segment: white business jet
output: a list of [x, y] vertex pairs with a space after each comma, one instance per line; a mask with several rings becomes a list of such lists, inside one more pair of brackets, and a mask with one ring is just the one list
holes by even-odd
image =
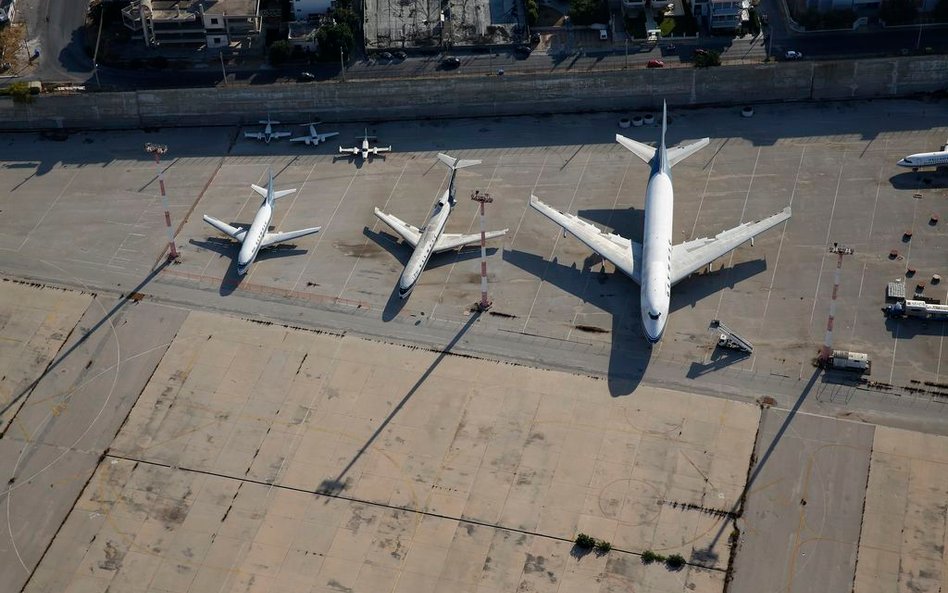
[[288, 131], [274, 131], [271, 126], [275, 124], [280, 124], [280, 122], [271, 120], [269, 114], [268, 115], [266, 120], [259, 120], [259, 124], [265, 124], [264, 130], [259, 132], [245, 132], [244, 134], [245, 138], [260, 140], [264, 141], [267, 145], [272, 140], [276, 140], [281, 138], [288, 137], [292, 134]]
[[268, 171], [269, 178], [267, 188], [251, 184], [251, 188], [264, 198], [249, 228], [234, 227], [208, 215], [203, 216], [204, 221], [223, 233], [240, 242], [241, 246], [237, 260], [237, 271], [239, 275], [244, 275], [261, 249], [294, 239], [318, 232], [322, 227], [314, 227], [295, 231], [272, 233], [268, 231], [273, 212], [273, 204], [275, 200], [294, 193], [297, 189], [291, 189], [274, 192], [272, 171]]
[[391, 146], [386, 147], [370, 146], [370, 140], [375, 140], [376, 136], [368, 134], [366, 129], [365, 135], [361, 137], [357, 137], [357, 140], [361, 140], [361, 145], [347, 148], [340, 146], [338, 151], [351, 157], [360, 157], [364, 161], [368, 160], [370, 155], [377, 156], [381, 156], [380, 153], [389, 152], [393, 149]]
[[290, 142], [303, 142], [308, 146], [316, 146], [330, 138], [337, 136], [339, 132], [319, 133], [316, 130], [316, 123], [312, 123], [305, 124], [301, 124], [301, 126], [306, 127], [308, 126], [309, 134], [304, 136], [291, 138]]
[[[401, 236], [414, 250], [399, 280], [398, 291], [399, 297], [406, 298], [411, 292], [432, 255], [481, 241], [481, 234], [451, 234], [443, 232], [452, 208], [456, 205], [455, 194], [455, 179], [457, 170], [479, 164], [481, 160], [460, 160], [439, 152], [437, 159], [452, 170], [449, 186], [438, 201], [431, 216], [423, 228], [414, 227], [395, 217], [375, 208], [375, 215]], [[485, 233], [485, 239], [495, 238], [506, 234], [508, 229]]]
[[912, 154], [898, 161], [898, 165], [904, 167], [910, 167], [913, 171], [917, 171], [921, 167], [935, 167], [948, 166], [948, 145], [945, 150], [940, 151]]
[[615, 140], [652, 167], [646, 190], [643, 243], [639, 244], [616, 234], [604, 232], [573, 215], [560, 212], [531, 196], [531, 206], [570, 233], [630, 277], [640, 285], [642, 326], [647, 339], [654, 344], [661, 339], [668, 318], [671, 287], [694, 272], [759, 234], [790, 218], [790, 208], [756, 222], [746, 223], [710, 238], [701, 238], [673, 246], [673, 194], [671, 167], [710, 143], [708, 137], [684, 146], [666, 149], [665, 142], [667, 108], [663, 107], [661, 144], [657, 149], [617, 134]]

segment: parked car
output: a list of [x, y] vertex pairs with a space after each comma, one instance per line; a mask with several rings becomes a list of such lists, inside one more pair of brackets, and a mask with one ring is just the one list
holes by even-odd
[[379, 58], [385, 60], [390, 60], [394, 59], [394, 57], [392, 53], [386, 51], [379, 54]]
[[394, 54], [395, 58], [399, 59], [400, 60], [404, 60], [408, 58], [407, 53], [403, 51], [396, 51]]
[[791, 50], [787, 50], [784, 55], [784, 58], [788, 60], [797, 60], [803, 58], [803, 54], [797, 51]]
[[608, 30], [603, 28], [599, 30], [599, 39], [604, 41], [609, 39], [608, 38]]
[[652, 59], [647, 62], [646, 68], [663, 68], [665, 65], [663, 61], [658, 59]]
[[441, 68], [446, 70], [451, 69], [455, 69], [459, 67], [461, 63], [460, 59], [452, 56], [443, 58], [440, 64]]
[[312, 72], [304, 71], [299, 74], [297, 81], [302, 82], [308, 82], [313, 81], [317, 78]]
[[525, 59], [529, 57], [532, 51], [530, 47], [526, 45], [519, 45], [514, 48], [513, 52], [515, 57], [519, 59]]

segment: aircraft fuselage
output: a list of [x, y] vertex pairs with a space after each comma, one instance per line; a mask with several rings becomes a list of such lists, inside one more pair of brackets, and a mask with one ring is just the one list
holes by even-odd
[[904, 167], [909, 167], [915, 170], [921, 167], [936, 167], [948, 165], [948, 150], [944, 151], [921, 153], [910, 155], [898, 161], [897, 165]]
[[648, 340], [653, 343], [658, 342], [661, 338], [667, 321], [670, 299], [671, 262], [673, 209], [673, 187], [669, 170], [654, 170], [647, 184], [644, 217], [644, 230], [642, 246], [642, 263], [640, 292], [641, 308], [640, 314], [644, 332]]
[[244, 275], [247, 271], [250, 265], [255, 259], [260, 249], [260, 246], [268, 230], [273, 210], [272, 205], [265, 199], [256, 214], [252, 223], [245, 236], [240, 249], [237, 260], [237, 271], [239, 275]]
[[399, 280], [399, 296], [404, 299], [409, 295], [423, 272], [434, 251], [435, 246], [445, 227], [452, 208], [452, 204], [449, 195], [449, 191], [445, 191], [434, 212], [427, 222], [422, 231], [421, 236]]

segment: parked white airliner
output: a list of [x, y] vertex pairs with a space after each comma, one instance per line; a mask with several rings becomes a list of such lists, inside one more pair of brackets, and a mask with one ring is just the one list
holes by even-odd
[[[401, 236], [414, 250], [399, 280], [398, 293], [401, 298], [406, 298], [411, 292], [433, 253], [438, 253], [480, 242], [481, 234], [451, 234], [443, 232], [452, 208], [456, 205], [455, 194], [455, 179], [457, 170], [479, 164], [481, 160], [460, 160], [439, 152], [438, 159], [452, 170], [448, 188], [438, 201], [430, 218], [421, 230], [375, 207], [375, 215]], [[508, 229], [484, 233], [486, 239], [496, 238], [507, 233]]]
[[279, 139], [284, 137], [288, 137], [292, 134], [288, 131], [275, 131], [271, 128], [274, 124], [278, 124], [281, 122], [271, 120], [269, 114], [268, 115], [266, 120], [259, 120], [259, 124], [265, 124], [264, 130], [259, 132], [245, 132], [245, 137], [251, 139], [261, 140], [268, 144], [273, 140]]
[[318, 133], [316, 130], [316, 123], [309, 123], [307, 124], [301, 124], [302, 127], [308, 127], [308, 135], [296, 137], [290, 139], [291, 142], [303, 142], [307, 145], [317, 146], [319, 144], [326, 141], [328, 139], [338, 135], [338, 132]]
[[661, 144], [657, 149], [617, 134], [615, 140], [651, 166], [651, 174], [647, 185], [644, 213], [644, 231], [642, 245], [615, 234], [605, 232], [573, 215], [562, 213], [539, 201], [536, 196], [531, 196], [531, 206], [570, 233], [630, 277], [640, 285], [642, 326], [647, 339], [654, 344], [661, 339], [668, 318], [671, 286], [699, 269], [761, 233], [790, 218], [791, 212], [789, 206], [781, 212], [756, 222], [746, 223], [710, 238], [697, 239], [673, 246], [673, 193], [671, 167], [710, 143], [708, 138], [683, 146], [666, 149], [667, 108], [663, 107]]
[[935, 167], [948, 166], [948, 148], [946, 150], [931, 152], [912, 154], [898, 161], [898, 165], [904, 167], [910, 167], [913, 171], [917, 171], [921, 167]]
[[252, 184], [251, 188], [264, 198], [249, 228], [234, 227], [208, 215], [203, 216], [204, 221], [225, 234], [240, 242], [241, 246], [237, 260], [237, 271], [239, 275], [245, 274], [261, 249], [283, 242], [318, 232], [322, 227], [314, 227], [290, 232], [272, 233], [268, 231], [273, 212], [273, 204], [275, 200], [294, 193], [296, 189], [273, 191], [273, 176], [270, 170], [268, 184], [266, 188]]

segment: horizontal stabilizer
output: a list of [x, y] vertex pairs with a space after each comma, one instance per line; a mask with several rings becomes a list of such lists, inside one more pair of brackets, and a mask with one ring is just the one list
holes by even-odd
[[709, 138], [705, 138], [687, 145], [677, 146], [666, 151], [668, 159], [668, 166], [671, 167], [675, 166], [675, 165], [709, 144]]
[[656, 150], [655, 148], [628, 138], [619, 134], [616, 134], [616, 141], [633, 153], [646, 163], [650, 164], [655, 154]]
[[274, 192], [273, 197], [274, 200], [290, 195], [296, 192], [296, 189], [288, 189]]
[[464, 168], [481, 164], [482, 160], [468, 159], [458, 159], [442, 153], [438, 153], [437, 158], [444, 164], [453, 170]]
[[268, 194], [267, 189], [254, 184], [251, 184], [251, 188], [262, 197], [266, 198]]

